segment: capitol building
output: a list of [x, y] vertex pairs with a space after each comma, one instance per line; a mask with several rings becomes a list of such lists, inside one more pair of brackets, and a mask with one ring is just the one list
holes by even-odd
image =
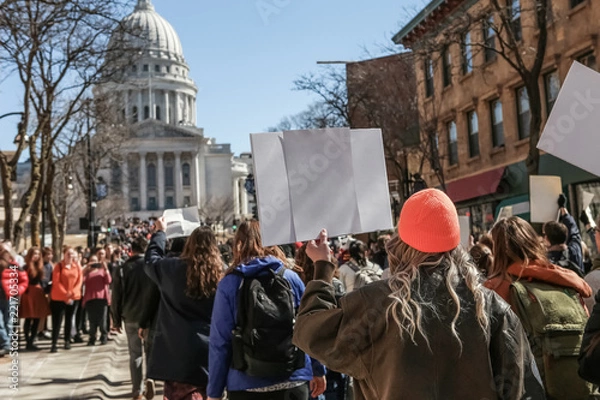
[[[185, 60], [181, 42], [174, 28], [156, 12], [150, 0], [138, 0], [136, 7], [121, 23], [125, 29], [138, 32], [135, 36], [129, 39], [128, 47], [142, 49], [130, 57], [136, 61], [128, 64], [123, 80], [118, 83], [105, 83], [94, 89], [96, 96], [109, 94], [113, 99], [122, 118], [130, 126], [129, 135], [119, 147], [122, 162], [118, 166], [118, 182], [124, 217], [138, 217], [142, 219], [161, 215], [165, 209], [198, 206], [202, 214], [203, 208], [221, 208], [221, 218], [227, 222], [235, 218], [249, 217], [249, 200], [244, 187], [246, 178], [252, 169], [251, 156], [245, 153], [239, 158], [234, 157], [229, 144], [220, 144], [210, 137], [206, 137], [202, 128], [197, 127], [196, 97], [198, 90], [189, 73], [190, 69]], [[114, 171], [107, 173], [106, 180], [114, 179]]]

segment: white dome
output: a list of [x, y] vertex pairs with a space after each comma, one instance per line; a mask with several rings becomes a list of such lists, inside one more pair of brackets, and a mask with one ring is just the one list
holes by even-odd
[[175, 60], [185, 63], [181, 42], [174, 28], [162, 17], [155, 11], [153, 6], [149, 0], [139, 0], [133, 13], [124, 18], [122, 22], [125, 32], [133, 32], [128, 37], [124, 46], [137, 49], [143, 49], [144, 53], [154, 58], [159, 58]]

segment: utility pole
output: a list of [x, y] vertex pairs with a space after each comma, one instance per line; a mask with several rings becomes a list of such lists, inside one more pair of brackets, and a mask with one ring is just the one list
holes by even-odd
[[92, 158], [91, 143], [91, 135], [88, 128], [87, 136], [87, 140], [88, 178], [89, 185], [88, 204], [88, 246], [92, 251], [96, 244], [95, 235], [95, 210], [96, 206], [95, 199], [95, 177]]

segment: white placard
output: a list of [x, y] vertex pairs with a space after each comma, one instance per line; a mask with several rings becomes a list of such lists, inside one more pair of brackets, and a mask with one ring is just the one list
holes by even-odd
[[595, 196], [595, 194], [584, 191], [582, 193], [582, 204], [581, 209], [584, 210], [588, 209], [593, 200]]
[[459, 221], [461, 237], [461, 244], [465, 250], [469, 250], [470, 248], [471, 227], [470, 222], [470, 216], [459, 216]]
[[501, 208], [498, 214], [496, 221], [497, 222], [502, 219], [509, 218], [513, 216], [513, 207], [512, 205], [508, 205]]
[[544, 223], [557, 220], [558, 212], [558, 200], [559, 196], [562, 192], [562, 185], [561, 178], [557, 176], [530, 176], [530, 202], [531, 222], [536, 223]]
[[538, 148], [591, 173], [600, 176], [600, 162], [598, 162], [598, 149], [600, 149], [600, 136], [597, 131], [600, 126], [600, 74], [593, 70], [577, 62], [574, 62], [565, 80], [537, 145]]
[[190, 208], [185, 208], [165, 210], [163, 214], [167, 226], [165, 232], [168, 239], [179, 237], [185, 237], [190, 236], [193, 231], [200, 226], [200, 219], [198, 209], [197, 207], [188, 207]]
[[257, 194], [257, 200], [263, 245], [268, 246], [308, 240], [315, 238], [321, 228], [326, 228], [330, 236], [334, 236], [392, 229], [392, 219], [381, 131], [377, 129], [353, 130], [346, 128], [328, 128], [320, 130], [287, 131], [282, 133], [251, 134], [251, 138]]

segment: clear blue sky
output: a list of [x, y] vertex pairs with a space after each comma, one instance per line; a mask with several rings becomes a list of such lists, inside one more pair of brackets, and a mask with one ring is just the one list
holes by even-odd
[[[282, 117], [300, 112], [315, 99], [306, 93], [292, 91], [293, 81], [301, 75], [320, 70], [315, 61], [332, 60], [354, 61], [366, 58], [365, 48], [373, 55], [381, 54], [381, 46], [392, 46], [391, 37], [423, 3], [419, 0], [379, 0], [375, 2], [351, 0], [250, 0], [239, 2], [216, 0], [152, 0], [156, 10], [173, 25], [181, 39], [185, 56], [191, 70], [191, 75], [199, 89], [197, 100], [197, 112], [198, 125], [204, 128], [206, 136], [216, 138], [219, 143], [231, 143], [235, 154], [250, 150], [248, 133], [259, 132], [278, 123]], [[0, 81], [0, 114], [20, 110], [19, 87], [12, 78]], [[12, 142], [19, 117], [10, 117], [0, 121], [0, 150], [14, 149]]]

